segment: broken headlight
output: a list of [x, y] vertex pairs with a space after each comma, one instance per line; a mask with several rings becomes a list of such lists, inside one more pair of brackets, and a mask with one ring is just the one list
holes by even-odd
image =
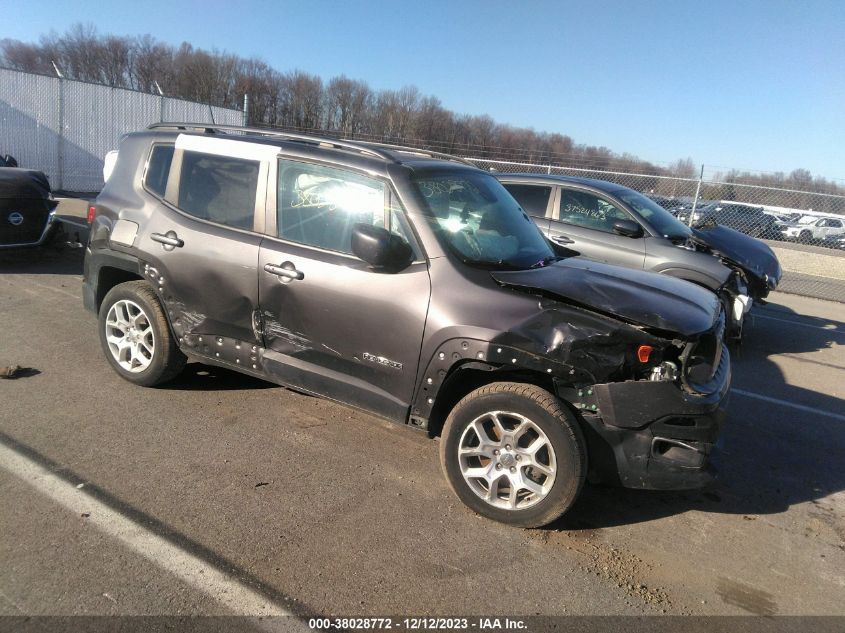
[[657, 366], [652, 368], [651, 372], [648, 379], [651, 381], [676, 381], [679, 375], [677, 364], [670, 361], [664, 361]]

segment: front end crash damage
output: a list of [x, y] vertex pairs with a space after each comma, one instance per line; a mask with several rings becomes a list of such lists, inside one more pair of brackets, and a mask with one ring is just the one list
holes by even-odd
[[725, 275], [720, 278], [712, 275], [705, 284], [700, 280], [696, 282], [710, 288], [721, 300], [725, 310], [727, 322], [726, 334], [731, 339], [740, 340], [746, 315], [750, 311], [755, 298], [760, 300], [768, 294], [768, 290], [761, 290], [766, 284], [763, 280], [771, 280], [765, 273], [763, 278], [759, 278], [746, 266], [741, 266], [737, 262], [726, 257], [694, 235], [686, 238], [679, 237], [671, 241], [679, 248], [717, 258], [724, 267]]
[[556, 393], [580, 419], [588, 444], [591, 478], [628, 487], [650, 489], [681, 489], [702, 487], [714, 476], [709, 458], [724, 418], [724, 406], [730, 383], [730, 358], [723, 340], [724, 317], [720, 314], [706, 331], [690, 337], [629, 323], [557, 301], [540, 299], [537, 314], [487, 342], [454, 338], [441, 346], [427, 368], [412, 413], [412, 420], [428, 418], [438, 390], [445, 380], [460, 380], [460, 368], [486, 369], [491, 372], [528, 372], [548, 378]]
[[710, 223], [696, 227], [689, 239], [690, 246], [696, 250], [716, 256], [727, 266], [735, 271], [746, 288], [745, 294], [756, 301], [763, 301], [770, 292], [776, 289], [782, 277], [782, 269], [776, 255], [765, 242], [724, 226]]
[[[709, 459], [724, 419], [724, 405], [730, 383], [730, 357], [723, 340], [724, 318], [721, 314], [710, 329], [694, 337], [677, 338], [666, 332], [657, 332], [558, 304], [543, 311], [538, 317], [503, 335], [499, 341], [521, 349], [530, 348], [543, 357], [563, 363], [570, 370], [554, 375], [555, 392], [580, 416], [587, 437], [592, 478], [633, 488], [664, 489], [698, 488], [709, 482], [713, 475]], [[586, 382], [573, 381], [579, 367]]]
[[[735, 267], [727, 281], [718, 289], [717, 293], [722, 300], [727, 324], [726, 331], [728, 338], [740, 341], [746, 316], [751, 309], [754, 301], [748, 286], [748, 279], [744, 271]], [[732, 265], [725, 263], [730, 267]]]
[[[585, 385], [570, 385], [564, 380], [555, 379], [557, 395], [569, 403], [580, 413], [587, 439], [593, 479], [633, 488], [654, 489], [681, 489], [698, 488], [710, 482], [715, 472], [710, 463], [710, 458], [723, 422], [731, 378], [729, 350], [723, 341], [724, 318], [720, 317], [713, 328], [692, 340], [685, 341], [675, 361], [664, 361], [656, 365], [647, 379], [639, 378]], [[667, 365], [672, 371], [662, 371]]]

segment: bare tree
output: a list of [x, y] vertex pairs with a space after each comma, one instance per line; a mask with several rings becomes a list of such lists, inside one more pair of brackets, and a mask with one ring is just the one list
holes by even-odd
[[11, 39], [0, 40], [0, 65], [11, 69], [40, 74], [53, 74], [53, 70], [48, 52], [41, 45], [25, 43]]
[[682, 178], [695, 178], [697, 174], [696, 166], [691, 158], [677, 160], [669, 166], [668, 171], [670, 175]]
[[235, 90], [236, 98], [240, 101], [245, 93], [250, 95], [250, 115], [252, 123], [265, 123], [271, 125], [281, 125], [281, 101], [283, 89], [281, 76], [264, 62], [255, 58], [242, 60], [239, 66]]
[[299, 130], [309, 130], [318, 129], [322, 122], [323, 91], [322, 80], [317, 76], [309, 74], [299, 70], [295, 70], [283, 76], [282, 87], [282, 118], [283, 124]]
[[64, 72], [76, 79], [99, 83], [105, 83], [104, 78], [103, 58], [101, 41], [94, 26], [90, 24], [76, 24], [64, 35], [55, 39], [55, 46], [60, 54], [57, 62]]
[[363, 119], [371, 97], [371, 91], [365, 82], [350, 79], [344, 75], [331, 79], [325, 90], [325, 125], [328, 130], [337, 131], [346, 136], [353, 136], [360, 131], [363, 124]]
[[130, 61], [133, 47], [132, 42], [127, 38], [108, 36], [99, 42], [96, 53], [99, 58], [98, 63], [100, 67], [100, 77], [102, 82], [109, 86], [126, 88], [131, 87]]

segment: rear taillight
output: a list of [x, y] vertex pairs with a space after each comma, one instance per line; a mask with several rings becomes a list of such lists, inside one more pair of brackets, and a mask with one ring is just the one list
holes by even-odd
[[95, 216], [96, 210], [96, 206], [94, 205], [89, 205], [88, 211], [87, 214], [87, 222], [89, 225], [92, 224]]

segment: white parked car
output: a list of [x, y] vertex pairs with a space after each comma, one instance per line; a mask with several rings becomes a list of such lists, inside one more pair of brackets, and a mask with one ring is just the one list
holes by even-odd
[[845, 219], [833, 217], [822, 217], [808, 223], [803, 223], [787, 226], [782, 231], [785, 239], [796, 240], [803, 242], [807, 242], [821, 240], [838, 235], [845, 234]]

